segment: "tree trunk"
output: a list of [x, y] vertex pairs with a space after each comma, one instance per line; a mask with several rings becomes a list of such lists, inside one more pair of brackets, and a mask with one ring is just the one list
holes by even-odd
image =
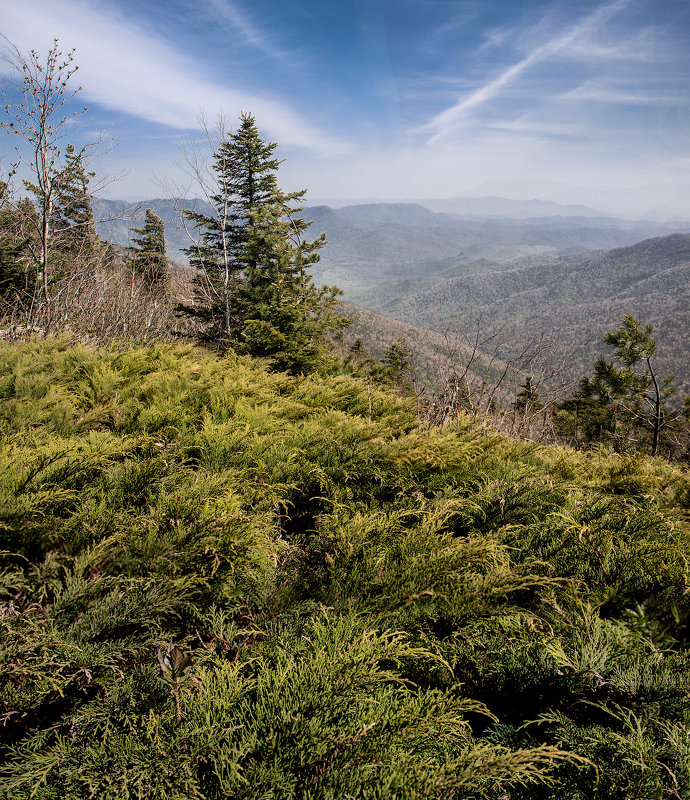
[[654, 388], [654, 413], [652, 421], [653, 438], [651, 454], [654, 458], [658, 453], [661, 426], [662, 420], [661, 399], [660, 390], [656, 376], [652, 368], [650, 358], [646, 358], [647, 364]]

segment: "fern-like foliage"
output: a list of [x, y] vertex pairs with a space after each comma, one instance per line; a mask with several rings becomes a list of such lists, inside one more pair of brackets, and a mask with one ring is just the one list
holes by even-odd
[[688, 603], [688, 474], [675, 466], [601, 451], [582, 453], [507, 440], [462, 417], [442, 431], [419, 425], [414, 404], [347, 375], [295, 377], [268, 372], [257, 362], [231, 354], [224, 359], [184, 346], [97, 350], [50, 339], [0, 347], [0, 656], [0, 795], [9, 798], [423, 798], [684, 798], [690, 793]]

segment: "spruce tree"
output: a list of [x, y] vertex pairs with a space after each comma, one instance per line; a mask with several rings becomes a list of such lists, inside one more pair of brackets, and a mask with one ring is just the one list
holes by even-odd
[[302, 235], [309, 225], [282, 201], [283, 195], [278, 197], [274, 205], [256, 211], [254, 215], [255, 226], [247, 246], [249, 266], [245, 270], [246, 282], [244, 287], [247, 315], [241, 339], [236, 347], [240, 352], [269, 357], [276, 368], [296, 372], [307, 372], [315, 369], [323, 349], [326, 333], [347, 323], [333, 312], [339, 292], [335, 287], [315, 287], [307, 269], [318, 260], [318, 250], [325, 242], [323, 235], [311, 242], [303, 240]]
[[243, 114], [237, 131], [220, 143], [214, 154], [213, 169], [217, 191], [212, 196], [213, 216], [186, 210], [184, 214], [200, 232], [199, 244], [186, 250], [192, 265], [198, 269], [195, 308], [185, 309], [205, 322], [204, 336], [219, 345], [254, 355], [269, 357], [276, 368], [299, 372], [313, 369], [323, 348], [327, 331], [343, 324], [333, 311], [339, 291], [332, 287], [315, 288], [307, 269], [318, 260], [318, 250], [326, 243], [323, 235], [308, 243], [303, 236], [310, 225], [299, 214], [306, 191], [286, 193], [278, 186], [277, 173], [280, 162], [274, 155], [277, 144], [263, 142], [252, 115]]
[[12, 202], [9, 186], [6, 182], [0, 181], [0, 299], [5, 300], [28, 299], [27, 295], [33, 292], [35, 280], [35, 273], [31, 268], [33, 256], [37, 249], [36, 232], [38, 219], [34, 205], [29, 198], [24, 198], [16, 203]]
[[72, 144], [67, 144], [64, 167], [56, 179], [56, 191], [55, 202], [50, 220], [50, 225], [54, 248], [61, 262], [73, 262], [77, 259], [91, 263], [100, 249], [100, 243], [95, 229], [94, 216], [89, 190], [89, 183], [96, 173], [86, 171], [83, 161], [83, 151], [76, 151]]
[[143, 228], [134, 228], [130, 229], [135, 235], [132, 240], [133, 244], [129, 249], [129, 261], [133, 272], [140, 275], [149, 289], [153, 291], [160, 291], [164, 289], [169, 275], [168, 271], [169, 263], [166, 253], [165, 228], [163, 220], [148, 207], [145, 214], [145, 223]]
[[543, 404], [535, 387], [534, 386], [532, 376], [528, 375], [525, 380], [516, 396], [513, 406], [514, 410], [531, 411], [535, 411], [543, 408]]

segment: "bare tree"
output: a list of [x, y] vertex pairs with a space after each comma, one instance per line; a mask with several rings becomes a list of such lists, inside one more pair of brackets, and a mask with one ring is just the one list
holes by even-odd
[[[77, 168], [82, 170], [83, 190], [95, 174], [84, 171], [87, 157], [106, 152], [114, 146], [114, 140], [102, 133], [77, 149], [67, 140], [76, 134], [79, 126], [74, 124], [88, 109], [73, 102], [81, 87], [72, 87], [71, 82], [78, 67], [74, 62], [74, 49], [64, 54], [56, 38], [44, 59], [34, 49], [25, 54], [5, 37], [0, 36], [3, 41], [0, 56], [12, 69], [14, 75], [5, 86], [4, 95], [5, 118], [0, 124], [5, 131], [16, 137], [15, 158], [11, 165], [10, 177], [22, 177], [24, 186], [34, 197], [33, 212], [26, 213], [27, 198], [13, 200], [15, 207], [27, 224], [32, 224], [31, 246], [34, 278], [23, 306], [23, 325], [30, 331], [39, 323], [44, 334], [65, 314], [56, 310], [66, 293], [75, 294], [67, 284], [74, 278], [81, 283], [89, 270], [95, 274], [107, 252], [100, 246], [94, 230], [95, 219], [84, 214], [84, 220], [70, 219], [66, 227], [63, 220], [61, 232], [54, 230], [66, 181], [75, 179]], [[54, 286], [51, 254], [63, 250], [67, 233], [72, 244], [59, 266], [60, 271], [70, 274]], [[88, 204], [94, 191], [100, 191], [120, 176], [110, 174], [89, 185]]]
[[[525, 433], [526, 429], [517, 431], [517, 418], [524, 424], [526, 415], [538, 412], [545, 425], [547, 417], [560, 394], [561, 386], [559, 379], [567, 364], [569, 354], [559, 349], [553, 340], [543, 334], [534, 337], [515, 349], [509, 335], [500, 327], [490, 326], [480, 317], [458, 321], [444, 332], [443, 360], [440, 370], [439, 390], [434, 407], [433, 415], [437, 424], [446, 424], [461, 408], [474, 416], [491, 413], [504, 429], [509, 422], [511, 433]], [[549, 397], [542, 400], [538, 408], [529, 406], [518, 410], [511, 402], [516, 396], [519, 385], [527, 379], [533, 393], [548, 393]]]
[[37, 283], [41, 288], [46, 306], [50, 304], [49, 289], [48, 258], [50, 242], [50, 225], [61, 166], [62, 150], [69, 132], [68, 120], [85, 113], [86, 107], [66, 114], [66, 108], [80, 90], [69, 88], [70, 80], [78, 68], [74, 63], [74, 50], [64, 54], [55, 39], [44, 61], [41, 61], [40, 54], [33, 49], [26, 56], [14, 45], [6, 39], [2, 58], [15, 70], [16, 78], [6, 96], [5, 109], [8, 119], [1, 123], [5, 130], [23, 140], [25, 148], [16, 147], [18, 159], [12, 166], [12, 174], [22, 165], [30, 169], [34, 180], [24, 182], [36, 197], [39, 224], [40, 256], [37, 265]]

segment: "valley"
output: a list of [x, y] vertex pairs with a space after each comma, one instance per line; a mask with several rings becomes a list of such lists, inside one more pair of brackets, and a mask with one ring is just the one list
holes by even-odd
[[[305, 207], [304, 217], [313, 224], [309, 232], [326, 234], [327, 242], [312, 273], [316, 284], [338, 285], [347, 304], [368, 310], [355, 313], [348, 341], [363, 338], [376, 356], [402, 335], [414, 352], [417, 373], [432, 384], [444, 369], [444, 337], [456, 340], [461, 329], [482, 327], [485, 333], [498, 330], [506, 343], [497, 355], [506, 360], [541, 335], [549, 338], [566, 367], [558, 376], [572, 386], [607, 349], [601, 342], [602, 332], [616, 327], [624, 310], [655, 326], [660, 371], [676, 375], [678, 387], [686, 392], [690, 386], [690, 355], [686, 332], [690, 325], [690, 222], [636, 221], [597, 216], [597, 212], [582, 206], [560, 206], [542, 201], [519, 202], [496, 198], [480, 198], [475, 201], [427, 201], [429, 208], [419, 203], [372, 203], [333, 208], [325, 205]], [[204, 212], [204, 201], [156, 200], [133, 204], [102, 200], [99, 215], [110, 220], [99, 227], [100, 235], [125, 246], [129, 229], [149, 206], [164, 220], [169, 253], [181, 263], [189, 240], [179, 223], [174, 204]], [[431, 209], [462, 209], [463, 214]]]

